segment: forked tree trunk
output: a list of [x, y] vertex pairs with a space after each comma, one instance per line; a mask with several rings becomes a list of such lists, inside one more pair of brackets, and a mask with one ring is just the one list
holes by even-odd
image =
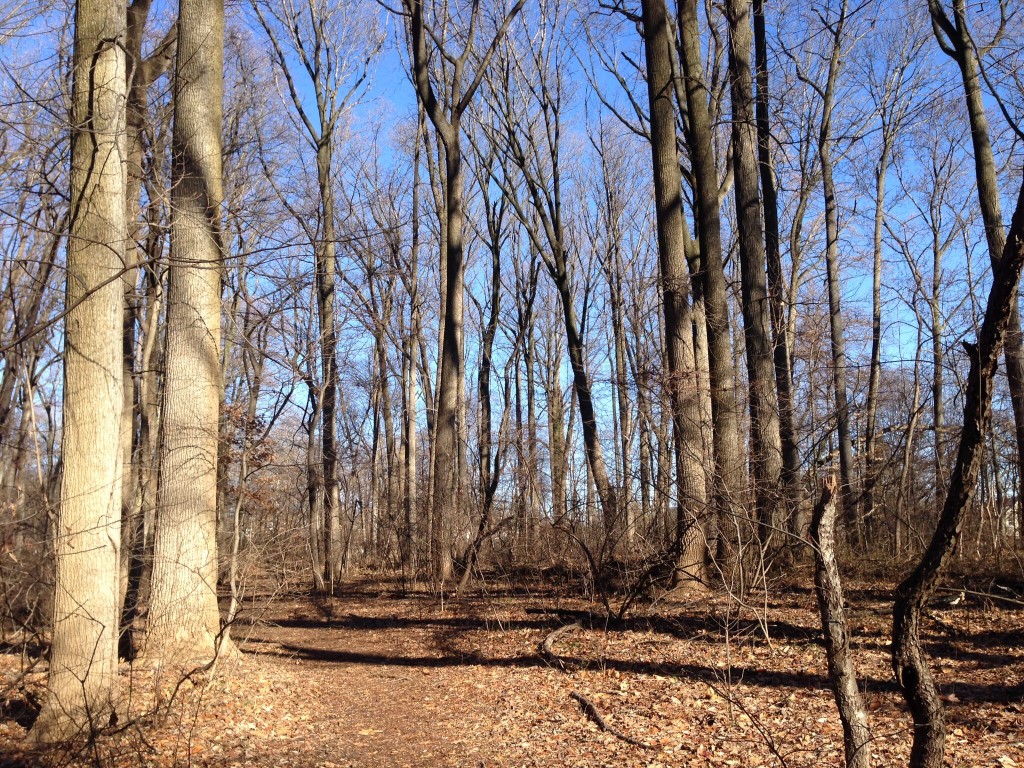
[[107, 724], [116, 708], [121, 488], [120, 422], [122, 410], [122, 374], [121, 347], [123, 287], [117, 277], [124, 264], [127, 235], [125, 208], [126, 167], [124, 163], [125, 135], [126, 68], [123, 44], [126, 20], [125, 5], [117, 0], [81, 0], [76, 7], [72, 109], [71, 210], [67, 265], [62, 434], [63, 481], [54, 543], [56, 567], [52, 639], [47, 695], [31, 735], [38, 741], [49, 742], [90, 735]]
[[223, 0], [181, 0], [175, 86], [171, 207], [171, 263], [169, 279], [165, 388], [160, 459], [160, 483], [150, 611], [144, 655], [153, 662], [182, 663], [213, 657], [221, 630], [217, 598], [217, 470], [221, 377], [220, 366], [222, 249], [220, 219], [222, 196], [221, 126], [223, 81]]
[[461, 145], [461, 119], [478, 89], [491, 58], [513, 19], [525, 5], [525, 0], [518, 0], [497, 28], [488, 48], [479, 61], [475, 72], [467, 72], [466, 65], [473, 51], [478, 5], [473, 5], [465, 49], [456, 57], [446, 50], [440, 53], [453, 64], [454, 71], [445, 97], [450, 101], [442, 105], [431, 82], [430, 48], [439, 42], [427, 28], [422, 0], [403, 0], [409, 18], [408, 32], [413, 80], [419, 101], [444, 145], [444, 214], [447, 238], [441, 257], [444, 275], [441, 341], [435, 430], [430, 531], [432, 575], [435, 585], [442, 587], [450, 575], [452, 567], [451, 540], [455, 514], [458, 510], [459, 477], [465, 467], [465, 454], [461, 447], [459, 422], [460, 396], [463, 391], [463, 310], [465, 275], [464, 250], [464, 172]]

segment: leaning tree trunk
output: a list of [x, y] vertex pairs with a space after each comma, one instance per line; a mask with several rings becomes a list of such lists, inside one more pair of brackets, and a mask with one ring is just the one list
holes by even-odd
[[179, 662], [213, 658], [221, 631], [217, 597], [217, 467], [221, 379], [220, 364], [222, 247], [220, 229], [220, 210], [222, 198], [221, 138], [224, 0], [181, 0], [175, 86], [171, 207], [171, 264], [169, 276], [165, 387], [159, 469], [158, 510], [149, 620], [144, 655], [152, 661]]
[[871, 757], [869, 747], [871, 736], [866, 712], [857, 682], [855, 669], [851, 656], [849, 632], [846, 619], [840, 574], [836, 557], [835, 534], [836, 509], [835, 498], [837, 483], [834, 476], [827, 476], [823, 484], [822, 496], [813, 513], [810, 533], [815, 555], [815, 588], [821, 619], [830, 681], [839, 712], [844, 734], [845, 761], [847, 768], [869, 768]]
[[997, 265], [977, 346], [964, 343], [971, 361], [964, 401], [963, 426], [955, 465], [950, 478], [949, 488], [936, 531], [918, 566], [897, 588], [894, 608], [892, 658], [893, 669], [913, 717], [915, 726], [910, 765], [914, 768], [939, 768], [943, 763], [945, 727], [941, 703], [920, 642], [920, 623], [924, 606], [936, 588], [945, 566], [952, 554], [970, 508], [983, 458], [984, 439], [990, 425], [992, 392], [998, 358], [1018, 298], [1017, 287], [1024, 261], [1024, 188], [1022, 184], [1009, 234], [1001, 256], [992, 255]]
[[126, 167], [124, 163], [125, 135], [126, 68], [123, 44], [126, 16], [124, 3], [107, 0], [80, 0], [76, 13], [72, 108], [71, 209], [67, 264], [62, 434], [63, 479], [55, 540], [56, 571], [52, 638], [47, 696], [32, 732], [35, 739], [46, 742], [91, 735], [110, 721], [116, 707], [121, 483], [121, 461], [119, 443], [122, 397], [121, 345], [123, 288], [117, 277], [124, 264], [127, 235], [125, 208]]

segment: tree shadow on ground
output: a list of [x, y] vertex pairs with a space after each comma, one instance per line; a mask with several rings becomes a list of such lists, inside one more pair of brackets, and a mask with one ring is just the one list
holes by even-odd
[[[318, 663], [433, 669], [473, 666], [526, 669], [550, 667], [548, 663], [535, 654], [494, 657], [471, 651], [466, 652], [456, 651], [437, 656], [376, 653], [321, 648], [299, 644], [252, 640], [247, 644], [258, 648], [242, 648], [244, 652]], [[655, 662], [609, 657], [591, 660], [568, 656], [559, 656], [565, 668], [614, 670], [623, 673], [667, 676], [719, 685], [727, 684], [725, 671], [712, 666], [692, 663]], [[828, 675], [803, 671], [770, 671], [748, 666], [733, 666], [728, 673], [731, 682], [768, 688], [788, 688], [831, 691]], [[962, 702], [1006, 703], [1024, 700], [1024, 685], [959, 683], [944, 686]], [[859, 680], [865, 689], [883, 692], [896, 692], [895, 680], [864, 677]]]

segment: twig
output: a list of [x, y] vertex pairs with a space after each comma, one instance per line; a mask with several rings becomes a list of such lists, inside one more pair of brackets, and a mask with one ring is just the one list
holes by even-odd
[[651, 745], [627, 735], [608, 724], [591, 701], [578, 692], [573, 691], [570, 695], [580, 706], [583, 712], [602, 730], [627, 743], [646, 749], [652, 749]]
[[[968, 595], [988, 599], [994, 601], [1000, 601], [1018, 606], [1024, 606], [1024, 601], [1010, 597], [989, 592], [984, 592], [967, 589], [961, 589], [939, 588], [943, 591], [954, 592], [958, 593], [962, 592]], [[998, 584], [996, 588], [1000, 588]]]

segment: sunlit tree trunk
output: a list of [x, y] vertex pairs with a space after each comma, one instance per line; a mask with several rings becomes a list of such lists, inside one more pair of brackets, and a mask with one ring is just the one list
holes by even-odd
[[116, 708], [121, 494], [121, 455], [119, 441], [123, 385], [121, 352], [123, 288], [118, 276], [124, 265], [127, 241], [126, 210], [125, 121], [126, 109], [125, 4], [100, 0], [81, 0], [76, 8], [72, 105], [71, 214], [68, 240], [62, 426], [63, 476], [54, 545], [56, 571], [48, 685], [45, 701], [31, 735], [44, 743], [91, 734], [107, 725]]
[[779, 513], [782, 469], [782, 452], [767, 282], [765, 247], [759, 191], [759, 173], [751, 59], [752, 32], [750, 0], [728, 0], [726, 13], [729, 23], [729, 63], [732, 104], [732, 128], [734, 183], [741, 269], [741, 297], [749, 388], [748, 395], [751, 437], [751, 463], [760, 539], [763, 546], [768, 543], [773, 528], [780, 526], [783, 521]]
[[671, 61], [673, 50], [664, 0], [643, 0], [644, 38], [648, 72], [648, 95], [651, 113], [651, 144], [662, 301], [665, 327], [669, 398], [672, 415], [677, 485], [675, 539], [677, 554], [676, 582], [699, 582], [704, 576], [703, 516], [707, 501], [703, 460], [703, 440], [690, 308], [690, 289], [686, 255], [689, 234], [682, 208], [682, 184], [676, 147], [674, 96]]
[[681, 0], [678, 11], [682, 66], [688, 118], [688, 142], [695, 181], [697, 232], [700, 244], [700, 270], [698, 279], [702, 281], [707, 323], [709, 369], [714, 430], [713, 434], [715, 469], [714, 495], [720, 518], [720, 546], [729, 554], [730, 537], [724, 532], [737, 530], [746, 515], [743, 509], [746, 480], [743, 443], [740, 434], [740, 412], [737, 400], [726, 281], [723, 262], [718, 180], [714, 154], [711, 119], [708, 106], [708, 87], [705, 83], [696, 0]]
[[223, 83], [223, 0], [182, 0], [180, 6], [174, 106], [171, 261], [169, 278], [165, 386], [159, 470], [158, 510], [151, 595], [145, 655], [153, 661], [177, 663], [212, 658], [221, 631], [217, 597], [217, 476], [219, 417], [222, 384], [220, 366], [222, 249], [220, 215], [222, 196], [221, 124]]

